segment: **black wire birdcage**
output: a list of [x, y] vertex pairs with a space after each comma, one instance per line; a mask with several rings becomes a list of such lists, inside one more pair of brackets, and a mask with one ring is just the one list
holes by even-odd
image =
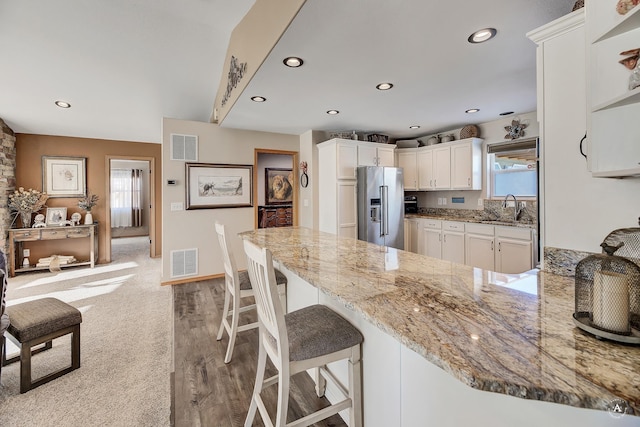
[[580, 328], [596, 336], [626, 343], [640, 344], [640, 228], [628, 228], [612, 231], [601, 244], [604, 254], [591, 255], [580, 261], [576, 267], [575, 282], [575, 304], [574, 323]]

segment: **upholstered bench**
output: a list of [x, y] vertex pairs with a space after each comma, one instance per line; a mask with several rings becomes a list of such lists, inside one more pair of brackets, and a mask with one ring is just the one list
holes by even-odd
[[[80, 311], [68, 304], [54, 298], [44, 298], [6, 307], [9, 318], [10, 324], [7, 330], [10, 339], [21, 348], [20, 355], [6, 360], [3, 353], [3, 365], [20, 360], [20, 393], [24, 393], [80, 367], [80, 325], [82, 318]], [[32, 382], [31, 369], [31, 355], [52, 348], [52, 340], [68, 334], [72, 334], [71, 343], [71, 366], [46, 375]], [[41, 344], [45, 346], [32, 350], [32, 348]]]

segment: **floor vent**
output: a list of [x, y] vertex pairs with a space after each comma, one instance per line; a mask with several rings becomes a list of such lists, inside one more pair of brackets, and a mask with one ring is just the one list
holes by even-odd
[[195, 135], [171, 134], [171, 160], [198, 161], [198, 137]]
[[171, 251], [171, 277], [174, 278], [197, 275], [198, 269], [197, 261], [198, 257], [198, 249], [188, 249], [184, 250], [179, 250]]

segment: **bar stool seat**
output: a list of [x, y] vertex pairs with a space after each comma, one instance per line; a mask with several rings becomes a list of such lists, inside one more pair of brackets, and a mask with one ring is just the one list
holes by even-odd
[[[80, 311], [68, 304], [54, 298], [44, 298], [6, 307], [10, 322], [7, 331], [11, 340], [21, 348], [20, 355], [6, 360], [6, 348], [1, 356], [3, 365], [20, 360], [20, 393], [24, 393], [80, 367], [80, 325], [82, 318]], [[31, 375], [31, 355], [52, 348], [52, 340], [68, 334], [72, 334], [71, 357], [71, 365], [33, 381]], [[34, 349], [32, 348], [44, 343], [44, 347]]]

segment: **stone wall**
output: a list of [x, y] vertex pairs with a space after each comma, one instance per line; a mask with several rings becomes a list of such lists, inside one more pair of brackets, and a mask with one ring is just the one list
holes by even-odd
[[13, 217], [7, 206], [8, 196], [9, 192], [14, 190], [16, 185], [15, 171], [16, 167], [16, 146], [15, 148], [16, 139], [15, 134], [12, 129], [8, 127], [4, 121], [0, 118], [0, 248], [4, 248], [5, 254], [8, 250], [7, 234], [12, 222]]

